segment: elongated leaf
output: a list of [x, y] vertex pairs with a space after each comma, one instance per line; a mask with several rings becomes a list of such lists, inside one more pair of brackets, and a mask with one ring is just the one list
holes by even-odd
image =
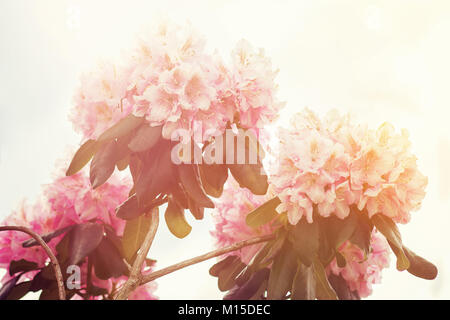
[[178, 172], [179, 177], [184, 189], [191, 199], [192, 199], [201, 207], [214, 208], [214, 204], [208, 197], [202, 185], [200, 180], [199, 169], [197, 164], [181, 164], [177, 166]]
[[88, 255], [94, 250], [95, 250], [102, 240], [104, 230], [102, 225], [95, 223], [87, 222], [89, 223], [77, 224], [74, 228], [64, 236], [69, 238], [68, 245], [68, 255], [69, 253], [68, 265], [75, 265], [79, 263]]
[[3, 284], [2, 288], [0, 290], [0, 300], [6, 300], [11, 292], [15, 286], [21, 275], [18, 276], [11, 279], [7, 282]]
[[165, 214], [165, 219], [168, 227], [172, 234], [181, 239], [187, 236], [191, 232], [192, 228], [187, 222], [184, 215], [184, 209], [180, 208], [176, 202], [170, 199], [169, 200], [168, 205]]
[[116, 163], [116, 166], [119, 171], [123, 171], [124, 170], [128, 167], [129, 163], [129, 156], [126, 156], [126, 157], [120, 160]]
[[142, 152], [147, 150], [153, 147], [158, 141], [161, 137], [161, 126], [153, 127], [147, 124], [143, 124], [138, 130], [128, 145], [131, 151], [136, 152]]
[[212, 165], [204, 164], [200, 164], [199, 167], [201, 181], [205, 191], [209, 195], [217, 198], [222, 195], [224, 183], [225, 183], [228, 177], [228, 169], [225, 165], [219, 164], [210, 164]]
[[100, 144], [93, 140], [88, 140], [81, 146], [75, 154], [71, 162], [67, 171], [66, 172], [66, 176], [70, 176], [75, 174], [81, 170], [92, 158], [99, 148]]
[[136, 188], [136, 195], [140, 206], [145, 207], [148, 205], [160, 194], [168, 192], [170, 187], [174, 182], [173, 173], [174, 175], [174, 165], [171, 160], [171, 146], [168, 142], [164, 141], [162, 143], [148, 151], [142, 165], [142, 169], [135, 184]]
[[9, 293], [9, 294], [6, 299], [9, 300], [19, 300], [29, 292], [31, 285], [31, 281], [26, 281], [15, 285]]
[[314, 258], [318, 252], [320, 243], [319, 240], [319, 226], [318, 222], [308, 223], [305, 219], [301, 219], [296, 225], [291, 227], [289, 231], [288, 238], [292, 244], [294, 249], [297, 253], [302, 262], [307, 266], [310, 266]]
[[189, 197], [188, 200], [188, 208], [194, 217], [194, 218], [198, 220], [202, 220], [204, 217], [204, 208], [199, 206], [196, 202]]
[[268, 187], [268, 182], [267, 177], [261, 164], [230, 164], [229, 167], [231, 173], [238, 183], [239, 183], [240, 187], [249, 189], [253, 194], [258, 195], [265, 195], [267, 191]]
[[284, 246], [280, 251], [276, 257], [273, 263], [268, 281], [267, 296], [268, 300], [277, 300], [284, 299], [287, 293], [292, 287], [292, 283], [296, 272], [297, 266], [297, 258], [295, 252], [287, 241]]
[[418, 277], [428, 280], [432, 280], [437, 277], [438, 271], [435, 265], [423, 258], [418, 255], [411, 250], [404, 246], [403, 245], [403, 249], [407, 257], [410, 262], [410, 267], [406, 270], [410, 273]]
[[209, 273], [211, 276], [218, 277], [221, 271], [230, 265], [234, 263], [239, 260], [239, 257], [235, 255], [230, 255], [213, 265], [209, 270]]
[[280, 198], [276, 197], [266, 202], [248, 214], [246, 218], [246, 224], [253, 228], [257, 228], [273, 220], [278, 214], [276, 210], [277, 206], [281, 203]]
[[316, 284], [316, 298], [322, 300], [337, 300], [338, 298], [336, 293], [329, 283], [325, 270], [322, 264], [319, 259], [314, 259], [312, 266], [313, 267]]
[[128, 220], [125, 227], [122, 239], [124, 254], [125, 259], [131, 264], [134, 260], [135, 255], [140, 248], [147, 234], [152, 222], [152, 215], [157, 214], [157, 207], [152, 212], [145, 214], [131, 220]]
[[[45, 235], [41, 235], [41, 238], [47, 243], [54, 238], [59, 236], [64, 233], [69, 231], [70, 230], [74, 227], [74, 225], [70, 225], [70, 226], [65, 227], [46, 234]], [[22, 245], [25, 248], [39, 245], [39, 243], [33, 238], [23, 242]]]
[[362, 213], [355, 213], [357, 219], [356, 226], [354, 232], [350, 238], [349, 241], [356, 245], [362, 250], [364, 251], [366, 255], [369, 254], [370, 248], [370, 244], [371, 236], [373, 228], [373, 223], [368, 218], [366, 214]]
[[145, 209], [139, 207], [138, 201], [136, 195], [133, 195], [130, 197], [123, 203], [120, 206], [116, 208], [116, 214], [118, 218], [125, 220], [131, 220], [136, 218], [145, 213]]
[[220, 270], [218, 277], [218, 284], [219, 290], [223, 291], [227, 291], [233, 288], [236, 284], [235, 279], [239, 274], [246, 266], [239, 258]]
[[308, 267], [302, 264], [303, 263], [298, 263], [297, 269], [292, 285], [292, 291], [291, 300], [314, 300], [316, 297], [316, 281], [314, 273], [314, 270], [312, 266]]
[[351, 291], [347, 284], [346, 280], [341, 276], [342, 275], [337, 276], [332, 273], [328, 276], [328, 278], [329, 282], [336, 293], [340, 301], [341, 300], [360, 300], [360, 298], [357, 292], [355, 291]]
[[32, 270], [36, 270], [38, 267], [37, 263], [25, 260], [26, 259], [23, 259], [19, 260], [12, 260], [10, 263], [9, 269], [9, 273], [11, 276], [19, 272], [27, 272]]
[[116, 278], [128, 274], [128, 269], [115, 245], [110, 241], [106, 238], [103, 239], [96, 249], [90, 257], [92, 257], [95, 274], [99, 279], [103, 280], [107, 280], [110, 278]]
[[114, 171], [117, 159], [116, 141], [112, 140], [110, 142], [103, 144], [95, 155], [91, 163], [90, 172], [90, 180], [91, 184], [94, 189], [106, 182], [111, 175]]
[[389, 218], [381, 214], [375, 214], [371, 219], [376, 228], [385, 236], [389, 243], [394, 253], [397, 257], [397, 269], [400, 271], [406, 270], [410, 267], [410, 263], [408, 259], [403, 250], [401, 235], [395, 223]]
[[342, 243], [346, 241], [352, 236], [355, 231], [357, 224], [357, 220], [356, 213], [351, 211], [349, 215], [345, 219], [341, 219], [335, 216], [332, 216], [322, 219], [322, 224], [326, 227], [326, 232], [330, 245], [335, 249], [340, 247]]
[[145, 118], [140, 117], [136, 117], [131, 114], [121, 120], [113, 126], [104, 132], [98, 139], [99, 142], [102, 142], [115, 139], [124, 136], [128, 134], [142, 124]]
[[247, 282], [241, 286], [237, 286], [228, 293], [223, 299], [226, 300], [247, 300], [253, 297], [258, 291], [266, 279], [268, 279], [270, 273], [270, 269], [266, 268], [256, 271]]

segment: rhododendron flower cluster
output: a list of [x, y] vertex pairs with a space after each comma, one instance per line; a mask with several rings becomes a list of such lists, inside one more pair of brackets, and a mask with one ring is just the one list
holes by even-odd
[[222, 132], [229, 123], [237, 123], [244, 128], [259, 128], [275, 119], [279, 110], [284, 105], [275, 98], [277, 87], [274, 82], [275, 75], [269, 59], [265, 57], [263, 51], [256, 52], [246, 41], [240, 41], [232, 54], [231, 64], [225, 64], [217, 53], [211, 54], [205, 50], [205, 41], [190, 27], [182, 27], [166, 23], [160, 25], [156, 31], [143, 37], [136, 48], [130, 51], [124, 59], [125, 63], [120, 66], [105, 63], [95, 72], [82, 76], [81, 85], [75, 97], [75, 104], [71, 117], [76, 130], [82, 133], [85, 139], [96, 139], [100, 134], [130, 113], [139, 117], [145, 117], [150, 126], [163, 126], [162, 132], [163, 138], [170, 139], [175, 130], [184, 129], [193, 135], [196, 130], [202, 139], [208, 139], [210, 135], [216, 135]]
[[[215, 229], [211, 233], [215, 239], [217, 248], [225, 246], [260, 235], [266, 235], [275, 232], [276, 228], [273, 223], [266, 224], [257, 229], [252, 228], [246, 224], [246, 218], [249, 213], [267, 201], [270, 197], [269, 195], [263, 196], [256, 196], [244, 188], [239, 188], [238, 184], [231, 178], [226, 183], [222, 196], [218, 199], [214, 213]], [[350, 290], [356, 292], [361, 297], [366, 297], [370, 295], [372, 291], [372, 284], [379, 283], [381, 279], [381, 270], [389, 266], [389, 255], [390, 251], [388, 243], [383, 236], [374, 230], [370, 242], [371, 251], [366, 256], [360, 248], [347, 240], [338, 249], [339, 253], [345, 258], [346, 264], [343, 268], [339, 267], [335, 257], [326, 268], [327, 274], [331, 274], [340, 275], [346, 282]], [[230, 253], [229, 255], [237, 255], [245, 264], [249, 264], [251, 260], [264, 244], [259, 244], [242, 248], [241, 250]]]
[[381, 272], [383, 268], [389, 267], [389, 255], [390, 251], [388, 243], [384, 237], [379, 233], [373, 230], [371, 240], [371, 252], [365, 256], [364, 252], [357, 246], [346, 240], [339, 248], [339, 253], [346, 259], [346, 264], [344, 268], [339, 267], [336, 258], [327, 266], [327, 273], [330, 274], [341, 275], [348, 285], [350, 290], [358, 293], [359, 297], [368, 297], [372, 292], [372, 284], [380, 283], [381, 279]]
[[367, 211], [369, 218], [378, 213], [383, 214], [400, 223], [407, 223], [410, 218], [410, 211], [418, 209], [424, 196], [427, 179], [417, 168], [416, 158], [409, 150], [410, 143], [405, 129], [399, 135], [390, 124], [385, 123], [375, 130], [352, 124], [348, 116], [342, 116], [335, 112], [329, 112], [323, 121], [311, 111], [307, 110], [292, 117], [291, 129], [280, 129], [279, 168], [272, 173], [270, 180], [274, 189], [281, 201], [277, 212], [287, 212], [290, 223], [295, 225], [303, 216], [310, 224], [313, 219], [313, 210], [315, 206], [319, 215], [327, 217], [333, 214], [342, 219], [348, 216], [351, 205], [356, 205], [360, 211]]
[[[269, 225], [265, 225], [256, 230], [248, 226], [245, 221], [246, 215], [254, 209], [258, 207], [267, 200], [267, 196], [261, 196], [255, 195], [245, 188], [240, 188], [237, 182], [231, 176], [225, 184], [223, 193], [219, 199], [215, 202], [215, 209], [213, 213], [213, 217], [215, 224], [215, 230], [211, 232], [215, 239], [217, 247], [223, 247], [242, 240], [248, 239], [256, 235], [271, 234], [274, 228]], [[253, 246], [245, 247], [238, 251], [229, 254], [232, 255], [238, 255], [244, 263], [249, 263], [251, 259], [262, 245], [255, 245]]]
[[[128, 197], [128, 193], [131, 186], [128, 180], [113, 176], [107, 183], [96, 189], [92, 189], [89, 179], [85, 172], [81, 172], [72, 176], [56, 178], [51, 184], [45, 185], [43, 195], [35, 205], [22, 204], [19, 210], [15, 211], [3, 221], [2, 225], [7, 225], [25, 226], [39, 234], [46, 234], [70, 226], [90, 221], [95, 221], [112, 226], [118, 236], [122, 235], [125, 224], [124, 220], [118, 219], [115, 215], [115, 208]], [[48, 260], [48, 256], [41, 246], [23, 247], [22, 243], [31, 237], [24, 233], [14, 231], [0, 232], [0, 268], [8, 269], [11, 261], [24, 259], [31, 262], [35, 262], [40, 267], [44, 267]], [[92, 274], [92, 283], [96, 286], [110, 291], [113, 287], [117, 288], [124, 283], [127, 277], [112, 278], [107, 280], [101, 280]], [[130, 298], [135, 299], [155, 299], [154, 292], [157, 285], [149, 283], [136, 290]], [[56, 247], [63, 235], [51, 239], [48, 244], [52, 251], [57, 252]], [[21, 281], [32, 279], [38, 271], [30, 271], [21, 277]], [[86, 281], [87, 271], [85, 263], [82, 267], [81, 281]], [[11, 277], [8, 272], [2, 280], [2, 284], [7, 282]], [[74, 299], [80, 297], [74, 295]]]

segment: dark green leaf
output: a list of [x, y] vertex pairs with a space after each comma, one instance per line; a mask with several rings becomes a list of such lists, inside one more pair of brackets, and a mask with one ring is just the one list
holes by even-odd
[[116, 214], [118, 218], [125, 220], [131, 220], [136, 218], [143, 214], [145, 211], [145, 209], [140, 208], [138, 204], [137, 196], [136, 195], [132, 195], [123, 203], [118, 207], [116, 209]]
[[199, 207], [214, 208], [214, 204], [208, 197], [202, 185], [200, 180], [199, 169], [197, 164], [181, 164], [177, 166], [177, 167], [180, 180], [183, 186], [185, 191], [192, 200], [194, 200]]
[[28, 261], [23, 259], [17, 261], [13, 259], [10, 263], [9, 269], [9, 273], [11, 276], [19, 272], [27, 272], [32, 270], [36, 270], [38, 267], [37, 263]]
[[88, 140], [81, 146], [75, 154], [71, 162], [67, 171], [66, 172], [66, 176], [70, 176], [75, 174], [81, 170], [92, 158], [99, 148], [100, 144], [93, 140]]
[[298, 263], [297, 269], [292, 285], [292, 291], [291, 300], [314, 300], [316, 297], [316, 281], [314, 273], [313, 266], [308, 267], [302, 264], [303, 263]]
[[19, 300], [29, 292], [31, 284], [31, 281], [26, 281], [15, 285], [10, 292], [7, 298], [7, 300]]
[[200, 174], [202, 186], [204, 187], [205, 192], [209, 195], [217, 198], [221, 196], [223, 191], [223, 187], [228, 177], [228, 169], [225, 165], [221, 164], [200, 164], [199, 167]]
[[408, 259], [403, 250], [401, 235], [395, 223], [389, 218], [381, 214], [375, 214], [371, 219], [376, 228], [385, 236], [389, 243], [394, 253], [397, 257], [397, 269], [400, 271], [406, 270], [410, 267], [410, 263]]
[[268, 279], [270, 273], [270, 269], [266, 268], [256, 271], [247, 282], [241, 286], [237, 286], [228, 293], [223, 299], [226, 300], [247, 300], [253, 297], [258, 291], [266, 279]]
[[430, 262], [416, 254], [411, 250], [404, 246], [403, 245], [403, 249], [407, 257], [410, 262], [410, 267], [406, 270], [410, 273], [416, 276], [424, 279], [431, 280], [435, 279], [438, 273], [436, 266]]
[[246, 218], [246, 224], [253, 228], [257, 228], [273, 220], [278, 214], [276, 210], [277, 207], [281, 202], [278, 197], [276, 197], [266, 202], [248, 214]]
[[316, 298], [320, 300], [337, 300], [338, 298], [335, 291], [331, 286], [326, 275], [326, 272], [322, 264], [319, 259], [314, 259], [312, 266], [313, 267], [316, 284]]
[[370, 249], [371, 233], [372, 235], [373, 225], [372, 223], [365, 213], [355, 213], [357, 220], [357, 224], [354, 232], [350, 238], [349, 241], [356, 245], [362, 250], [364, 251], [366, 255], [369, 253]]
[[289, 229], [288, 239], [292, 244], [294, 249], [297, 253], [302, 262], [307, 266], [310, 266], [319, 249], [319, 224], [316, 222], [312, 223], [308, 223], [305, 219], [301, 219], [297, 224]]
[[136, 117], [131, 114], [121, 120], [102, 134], [100, 136], [97, 141], [101, 142], [111, 140], [124, 136], [128, 134], [142, 124], [145, 118], [140, 117]]
[[219, 276], [220, 271], [227, 267], [231, 264], [237, 262], [235, 261], [239, 261], [239, 257], [235, 255], [230, 255], [213, 265], [209, 270], [209, 274], [212, 276], [217, 277]]
[[3, 284], [2, 288], [0, 290], [0, 300], [6, 300], [11, 292], [15, 286], [21, 275], [18, 276], [11, 279], [7, 282]]
[[122, 239], [124, 254], [125, 259], [131, 264], [134, 260], [134, 256], [141, 246], [149, 230], [153, 220], [153, 214], [158, 214], [158, 208], [156, 208], [148, 213], [127, 221], [125, 227]]
[[128, 269], [115, 245], [110, 241], [106, 238], [103, 238], [95, 251], [91, 255], [94, 268], [95, 274], [99, 279], [103, 280], [107, 280], [110, 278], [116, 278], [128, 274]]
[[165, 213], [165, 219], [168, 227], [172, 234], [181, 239], [187, 236], [191, 232], [192, 228], [186, 221], [184, 213], [184, 209], [180, 208], [177, 203], [170, 198]]
[[146, 123], [140, 127], [136, 132], [136, 133], [128, 145], [129, 149], [134, 152], [142, 152], [147, 150], [153, 147], [158, 141], [161, 137], [161, 126], [153, 127]]
[[239, 259], [237, 259], [232, 262], [225, 267], [221, 269], [218, 275], [218, 284], [219, 290], [223, 291], [227, 291], [233, 288], [236, 284], [235, 280], [239, 273], [244, 269], [246, 265]]
[[[74, 227], [74, 225], [70, 225], [70, 226], [65, 227], [46, 234], [41, 236], [42, 239], [47, 243], [54, 238], [70, 230]], [[31, 247], [38, 245], [40, 244], [33, 238], [23, 242], [22, 245], [24, 248]]]
[[337, 276], [332, 273], [328, 276], [328, 278], [329, 282], [336, 293], [340, 301], [341, 300], [358, 300], [360, 299], [359, 294], [355, 291], [351, 291], [347, 284], [346, 280], [341, 276]]
[[90, 168], [90, 180], [91, 184], [94, 189], [106, 182], [111, 175], [114, 171], [116, 164], [117, 160], [117, 154], [116, 143], [113, 139], [112, 141], [106, 143], [101, 146], [98, 151], [94, 156]]
[[267, 295], [268, 300], [277, 300], [284, 299], [287, 293], [292, 287], [292, 283], [296, 272], [297, 266], [297, 257], [294, 250], [292, 250], [292, 246], [287, 242], [286, 242], [283, 247], [275, 258], [272, 266], [268, 282]]
[[88, 222], [88, 223], [79, 224], [74, 227], [70, 232], [65, 235], [65, 237], [69, 237], [68, 248], [68, 252], [69, 256], [68, 265], [75, 265], [79, 264], [82, 260], [94, 250], [95, 250], [102, 240], [104, 230], [102, 225], [95, 223]]

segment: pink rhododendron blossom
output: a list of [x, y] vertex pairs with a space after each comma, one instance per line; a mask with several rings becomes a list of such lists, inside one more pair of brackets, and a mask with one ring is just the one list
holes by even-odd
[[[82, 133], [85, 139], [95, 139], [106, 129], [130, 113], [146, 119], [151, 126], [163, 126], [162, 134], [164, 138], [171, 139], [178, 129], [186, 130], [192, 136], [196, 133], [202, 141], [209, 138], [208, 132], [214, 129], [214, 134], [220, 134], [229, 123], [238, 121], [243, 128], [260, 128], [265, 124], [274, 120], [283, 104], [277, 101], [275, 96], [277, 88], [274, 82], [275, 75], [269, 59], [261, 52], [255, 52], [247, 42], [241, 41], [233, 52], [230, 65], [226, 65], [217, 53], [207, 53], [204, 39], [197, 34], [191, 26], [183, 27], [172, 24], [162, 23], [155, 31], [144, 35], [135, 49], [130, 51], [124, 60], [123, 66], [105, 65], [97, 72], [84, 76], [75, 98], [75, 104], [71, 118], [76, 129]], [[195, 126], [196, 121], [202, 125]]]
[[348, 241], [344, 242], [339, 248], [339, 251], [346, 260], [346, 265], [342, 268], [339, 267], [335, 258], [328, 266], [327, 271], [328, 274], [332, 273], [333, 274], [342, 276], [351, 291], [356, 291], [360, 297], [368, 297], [372, 292], [372, 284], [380, 283], [381, 279], [381, 270], [389, 266], [389, 255], [390, 251], [388, 242], [382, 235], [375, 231], [373, 231], [371, 241], [371, 251], [366, 258], [363, 251], [357, 246]]
[[279, 166], [270, 174], [270, 181], [275, 192], [282, 202], [276, 210], [287, 213], [290, 223], [295, 224], [304, 216], [310, 224], [313, 219], [313, 209], [316, 205], [318, 214], [326, 218], [332, 214], [342, 219], [348, 216], [351, 205], [356, 205], [360, 211], [367, 211], [369, 218], [376, 214], [383, 214], [400, 223], [407, 223], [410, 218], [410, 211], [418, 209], [425, 194], [424, 190], [427, 184], [427, 178], [421, 174], [417, 167], [415, 156], [409, 150], [410, 143], [405, 129], [398, 135], [390, 124], [383, 124], [377, 131], [351, 123], [348, 116], [341, 116], [335, 111], [330, 112], [322, 121], [308, 109], [293, 116], [290, 129], [280, 129]]
[[[230, 245], [238, 241], [249, 239], [258, 235], [271, 234], [273, 228], [269, 224], [263, 226], [256, 230], [248, 226], [245, 221], [247, 214], [261, 205], [269, 199], [265, 196], [261, 196], [253, 195], [247, 188], [240, 188], [237, 182], [231, 176], [224, 186], [224, 190], [222, 195], [215, 204], [215, 209], [213, 215], [215, 223], [215, 229], [212, 234], [216, 241], [216, 246], [219, 247]], [[244, 263], [249, 263], [251, 259], [261, 247], [261, 245], [254, 245], [245, 247], [237, 251], [232, 252], [228, 255], [238, 255]]]
[[[1, 225], [13, 225], [29, 227], [38, 234], [45, 234], [72, 225], [90, 221], [96, 221], [111, 225], [119, 236], [123, 234], [125, 221], [117, 218], [115, 212], [115, 208], [128, 198], [128, 194], [131, 187], [130, 179], [121, 179], [115, 174], [105, 184], [93, 190], [86, 172], [83, 171], [69, 177], [63, 176], [60, 172], [52, 183], [44, 186], [43, 195], [37, 203], [31, 206], [22, 204], [19, 210], [15, 211], [3, 221]], [[30, 238], [27, 234], [15, 231], [0, 232], [0, 268], [8, 269], [11, 261], [23, 259], [37, 263], [39, 267], [43, 267], [49, 260], [44, 250], [39, 246], [24, 248], [21, 244]], [[93, 274], [92, 281], [95, 286], [111, 290], [120, 286], [126, 281], [126, 277], [121, 277], [116, 279], [100, 280]], [[153, 282], [138, 288], [129, 299], [155, 299], [154, 292], [156, 286]], [[56, 253], [56, 246], [63, 236], [63, 234], [51, 240], [48, 244], [52, 251]], [[20, 281], [33, 278], [37, 271], [32, 271], [23, 275]], [[81, 277], [84, 282], [86, 278], [86, 264], [83, 264]], [[8, 272], [0, 282], [4, 283], [9, 280], [11, 277]]]

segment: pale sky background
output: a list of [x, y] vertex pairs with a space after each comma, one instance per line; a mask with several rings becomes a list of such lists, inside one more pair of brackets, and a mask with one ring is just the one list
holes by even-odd
[[[450, 256], [449, 252], [450, 228], [450, 94], [450, 1], [425, 0], [277, 1], [138, 1], [0, 0], [0, 218], [5, 217], [26, 197], [32, 201], [41, 190], [41, 185], [50, 182], [56, 161], [78, 145], [80, 138], [73, 130], [68, 118], [72, 97], [81, 72], [88, 71], [102, 58], [116, 57], [134, 42], [135, 35], [163, 14], [180, 24], [189, 21], [205, 35], [210, 48], [218, 48], [225, 59], [238, 40], [245, 38], [257, 47], [263, 47], [279, 71], [280, 98], [288, 103], [279, 122], [285, 122], [291, 114], [307, 106], [321, 114], [332, 108], [351, 113], [357, 120], [368, 122], [373, 128], [388, 120], [397, 128], [407, 128], [422, 172], [429, 177], [427, 195], [420, 211], [413, 213], [412, 222], [401, 227], [404, 243], [438, 265], [440, 274], [435, 281], [421, 280], [407, 273], [395, 271], [395, 257], [391, 258], [391, 268], [383, 273], [382, 284], [374, 287], [373, 299], [450, 299]], [[216, 279], [208, 275], [212, 260], [159, 279], [157, 295], [163, 299], [215, 299], [223, 296], [217, 288]], [[193, 222], [193, 232], [183, 241], [171, 236], [165, 226], [160, 229], [151, 252], [160, 268], [213, 249], [209, 232], [213, 223], [207, 216], [206, 220]]]

